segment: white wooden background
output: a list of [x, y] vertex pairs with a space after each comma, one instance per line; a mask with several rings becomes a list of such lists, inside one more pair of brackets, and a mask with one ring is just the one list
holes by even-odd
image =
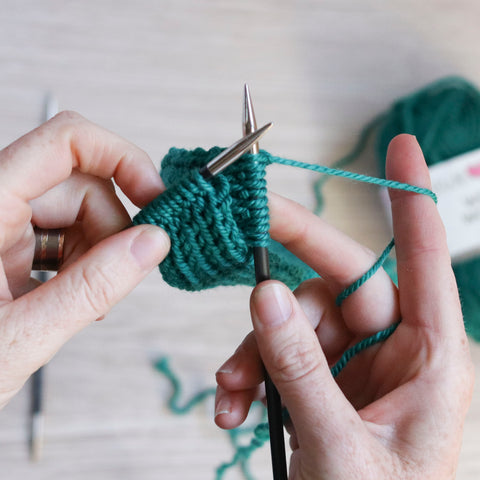
[[[83, 0], [2, 0], [0, 7], [0, 146], [6, 145], [38, 124], [45, 92], [51, 91], [58, 97], [61, 109], [73, 109], [145, 148], [157, 164], [170, 146], [195, 147], [229, 144], [240, 136], [242, 88], [245, 81], [250, 84], [259, 123], [272, 121], [276, 124], [261, 146], [285, 157], [329, 164], [352, 146], [362, 126], [372, 117], [389, 106], [394, 99], [444, 75], [456, 73], [480, 84], [480, 3], [474, 0], [296, 0], [207, 0]], [[170, 388], [152, 369], [149, 362], [157, 355], [168, 354], [192, 391], [213, 384], [215, 371], [249, 330], [248, 288], [229, 288], [189, 295], [166, 286], [156, 271], [103, 321], [94, 325], [68, 343], [47, 368], [46, 410], [47, 416], [44, 458], [38, 465], [29, 463], [27, 451], [27, 390], [23, 391], [0, 415], [0, 478], [8, 480], [84, 480], [212, 479], [214, 467], [232, 454], [225, 434], [213, 425], [211, 405], [184, 417], [173, 417], [164, 407]], [[374, 188], [334, 180], [328, 185], [326, 218], [379, 252], [389, 236]], [[480, 391], [477, 387], [467, 423], [458, 479], [475, 480], [480, 474]], [[310, 188], [314, 176], [282, 167], [272, 167], [269, 176], [270, 187], [309, 206], [314, 203]], [[271, 478], [267, 448], [253, 458], [257, 478]], [[371, 154], [355, 167], [374, 174], [377, 168]], [[480, 367], [480, 346], [471, 344], [475, 363]], [[235, 471], [228, 478], [242, 478]]]

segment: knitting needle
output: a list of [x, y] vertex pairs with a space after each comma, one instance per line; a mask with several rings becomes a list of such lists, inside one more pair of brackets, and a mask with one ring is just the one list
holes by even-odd
[[205, 179], [208, 179], [218, 174], [238, 159], [254, 145], [271, 127], [273, 123], [268, 123], [261, 128], [253, 132], [250, 132], [232, 145], [223, 151], [203, 167], [201, 168], [200, 172]]
[[[280, 396], [267, 371], [264, 368], [265, 385], [266, 393], [271, 453], [273, 476], [273, 480], [287, 480], [287, 471], [283, 424], [282, 408]], [[257, 285], [262, 282], [270, 279], [270, 274], [268, 249], [264, 247], [254, 247], [253, 252], [256, 281]], [[244, 136], [256, 131], [256, 121], [249, 88], [245, 83], [244, 90], [243, 129]], [[250, 152], [254, 154], [259, 152], [258, 140], [251, 147]]]
[[[39, 461], [41, 457], [44, 438], [44, 425], [43, 402], [43, 391], [44, 367], [40, 367], [31, 377], [30, 419], [30, 426], [29, 445], [30, 457], [32, 461]], [[54, 96], [48, 93], [45, 99], [42, 121], [47, 121], [58, 113], [58, 105]], [[45, 271], [40, 271], [36, 273], [36, 279], [43, 283], [49, 279], [49, 273]]]
[[43, 381], [44, 367], [40, 367], [31, 377], [31, 391], [30, 414], [30, 430], [29, 443], [30, 459], [35, 462], [39, 461], [41, 458], [43, 446], [44, 432], [43, 397]]
[[[268, 131], [272, 127], [273, 123], [268, 123], [258, 130], [247, 135], [246, 135], [224, 150], [218, 155], [208, 162], [207, 164], [200, 168], [199, 172], [203, 177], [204, 179], [209, 180], [221, 172], [230, 165], [237, 160], [250, 149], [252, 145]], [[133, 227], [133, 223], [130, 223], [125, 229]]]

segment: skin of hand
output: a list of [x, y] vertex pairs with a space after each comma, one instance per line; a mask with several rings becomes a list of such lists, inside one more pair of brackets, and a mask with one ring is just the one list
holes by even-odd
[[[19, 139], [0, 152], [0, 368], [0, 408], [6, 404], [34, 371], [47, 362], [69, 338], [95, 320], [103, 317], [111, 307], [129, 293], [168, 253], [170, 243], [166, 233], [158, 227], [144, 225], [126, 229], [130, 222], [129, 215], [115, 193], [112, 179], [133, 203], [141, 207], [161, 193], [164, 187], [155, 167], [145, 152], [113, 134], [96, 126], [74, 112], [62, 112], [38, 128]], [[60, 271], [54, 278], [39, 286], [30, 277], [35, 243], [33, 225], [43, 228], [65, 228], [64, 262]]]
[[[283, 284], [273, 281], [264, 282], [254, 289], [251, 299], [251, 312], [254, 329], [217, 373], [216, 422], [221, 428], [233, 428], [242, 423], [253, 400], [261, 397], [262, 359], [290, 414], [291, 422], [287, 427], [292, 450], [289, 479], [383, 479], [445, 480], [454, 478], [462, 439], [463, 425], [473, 390], [473, 372], [455, 279], [451, 267], [444, 228], [432, 198], [403, 191], [390, 191], [395, 236], [399, 289], [395, 287], [382, 269], [337, 308], [335, 297], [374, 263], [375, 256], [298, 205], [274, 195], [270, 199], [272, 237], [279, 241], [318, 272], [321, 277], [305, 282], [292, 294]], [[416, 138], [401, 134], [391, 141], [387, 156], [387, 177], [398, 181], [431, 188], [428, 170]], [[354, 357], [335, 380], [328, 370], [347, 348], [362, 339], [402, 319], [392, 337]]]

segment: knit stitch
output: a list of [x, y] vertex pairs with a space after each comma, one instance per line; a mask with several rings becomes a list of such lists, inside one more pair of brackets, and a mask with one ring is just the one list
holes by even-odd
[[194, 291], [224, 285], [255, 285], [255, 279], [252, 251], [255, 246], [268, 247], [270, 254], [270, 265], [272, 277], [285, 283], [292, 289], [303, 281], [316, 275], [312, 269], [295, 257], [282, 246], [270, 239], [265, 169], [270, 161], [269, 155], [247, 155], [232, 165], [222, 174], [207, 180], [200, 175], [199, 169], [222, 151], [218, 146], [208, 151], [198, 148], [192, 151], [172, 148], [162, 162], [161, 174], [167, 189], [133, 218], [133, 224], [151, 223], [162, 227], [171, 238], [171, 251], [159, 268], [165, 281], [174, 287]]

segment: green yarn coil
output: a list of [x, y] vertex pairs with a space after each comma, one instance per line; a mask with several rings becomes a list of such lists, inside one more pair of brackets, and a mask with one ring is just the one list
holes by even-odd
[[[447, 77], [430, 84], [415, 92], [396, 101], [390, 110], [376, 119], [378, 133], [375, 147], [380, 171], [385, 175], [385, 164], [388, 145], [392, 138], [401, 133], [407, 133], [415, 135], [422, 149], [428, 165], [433, 165], [474, 149], [480, 148], [480, 91], [468, 81], [459, 77]], [[467, 332], [475, 340], [480, 341], [480, 256], [460, 262], [453, 265], [461, 300], [465, 324]]]

